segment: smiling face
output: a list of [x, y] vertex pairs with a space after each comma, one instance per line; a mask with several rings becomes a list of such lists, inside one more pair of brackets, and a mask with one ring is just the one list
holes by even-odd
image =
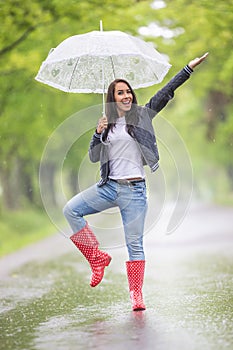
[[120, 117], [124, 116], [126, 112], [130, 111], [132, 105], [133, 97], [131, 90], [127, 84], [123, 82], [119, 82], [115, 84], [114, 98], [116, 103], [118, 115]]

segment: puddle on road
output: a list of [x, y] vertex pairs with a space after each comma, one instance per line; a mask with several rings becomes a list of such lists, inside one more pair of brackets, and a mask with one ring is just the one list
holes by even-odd
[[[192, 334], [195, 344], [194, 348], [198, 350], [198, 343], [201, 339], [200, 348], [219, 350], [233, 348], [233, 257], [230, 249], [227, 249], [228, 253], [220, 254], [220, 251], [212, 252], [206, 252], [196, 255], [189, 251], [185, 255], [177, 256], [180, 252], [175, 251], [175, 256], [173, 258], [166, 256], [163, 257], [163, 262], [159, 262], [156, 270], [155, 277], [148, 271], [149, 276], [147, 286], [150, 286], [150, 278], [157, 286], [156, 291], [152, 294], [148, 288], [147, 293], [149, 300], [157, 298], [157, 311], [165, 323], [169, 324], [168, 331], [176, 332], [183, 328], [187, 333]], [[189, 348], [185, 345], [184, 349]]]
[[233, 282], [232, 273], [233, 259], [225, 256], [201, 256], [197, 259], [184, 260], [180, 259], [174, 260], [172, 264], [157, 263], [156, 273], [147, 272], [144, 290], [144, 294], [147, 308], [145, 312], [131, 312], [126, 276], [106, 269], [106, 276], [104, 282], [96, 288], [89, 288], [90, 273], [86, 265], [82, 264], [81, 272], [77, 270], [77, 256], [68, 256], [61, 257], [58, 261], [41, 264], [31, 263], [14, 272], [12, 278], [0, 282], [1, 290], [0, 303], [1, 307], [0, 322], [0, 349], [8, 350], [27, 349], [40, 350], [89, 349], [106, 350], [124, 349], [193, 350], [202, 348], [215, 350], [232, 349], [233, 341], [232, 337], [233, 331], [233, 302], [232, 298]]

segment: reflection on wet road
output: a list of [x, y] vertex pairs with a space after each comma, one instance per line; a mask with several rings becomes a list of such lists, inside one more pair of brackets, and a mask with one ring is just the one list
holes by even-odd
[[103, 282], [96, 288], [89, 288], [89, 267], [75, 250], [46, 261], [30, 261], [11, 271], [9, 275], [1, 278], [0, 312], [0, 349], [9, 350], [23, 349], [32, 350], [96, 349], [100, 350], [131, 349], [185, 350], [206, 349], [233, 349], [233, 272], [232, 238], [215, 244], [187, 244], [179, 238], [173, 238], [168, 242], [155, 241], [151, 236], [148, 240], [146, 276], [144, 286], [144, 298], [148, 309], [144, 312], [132, 312], [129, 300], [128, 289], [124, 265], [124, 253], [120, 250], [112, 251], [113, 263], [108, 268]]

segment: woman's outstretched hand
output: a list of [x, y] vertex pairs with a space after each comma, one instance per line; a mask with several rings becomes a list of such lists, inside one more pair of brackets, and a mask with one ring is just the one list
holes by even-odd
[[97, 128], [96, 130], [98, 134], [101, 134], [103, 130], [107, 128], [108, 124], [107, 118], [108, 117], [104, 116], [100, 118], [98, 122]]
[[198, 57], [192, 60], [188, 63], [188, 66], [192, 69], [193, 69], [198, 65], [204, 61], [207, 57], [209, 53], [208, 52], [206, 53], [201, 57], [200, 58]]

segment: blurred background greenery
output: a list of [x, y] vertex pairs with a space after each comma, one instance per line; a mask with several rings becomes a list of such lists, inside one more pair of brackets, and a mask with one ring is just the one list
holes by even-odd
[[[158, 50], [168, 56], [172, 67], [162, 83], [157, 86], [137, 91], [139, 103], [144, 104], [152, 94], [162, 86], [191, 59], [208, 51], [210, 52], [207, 62], [197, 68], [190, 81], [176, 93], [176, 97], [162, 113], [171, 122], [183, 137], [191, 157], [194, 174], [194, 196], [201, 200], [233, 205], [233, 107], [232, 103], [233, 87], [233, 62], [232, 39], [233, 5], [232, 0], [221, 0], [215, 3], [207, 0], [194, 1], [182, 0], [130, 0], [126, 1], [100, 0], [50, 0], [9, 0], [1, 1], [0, 70], [1, 96], [0, 111], [0, 256], [55, 231], [45, 212], [41, 200], [38, 179], [38, 172], [44, 147], [51, 134], [62, 121], [79, 110], [101, 103], [101, 95], [67, 94], [38, 83], [34, 79], [42, 62], [51, 48], [56, 46], [69, 36], [99, 29], [99, 21], [103, 20], [104, 30], [119, 30], [141, 37], [145, 40], [153, 43]], [[77, 169], [87, 151], [90, 135], [88, 134], [83, 137], [79, 151], [71, 154], [67, 163], [67, 175], [70, 180], [68, 184], [73, 194], [77, 188]], [[58, 205], [57, 200], [56, 169], [52, 161], [48, 166], [48, 175], [53, 205]]]

